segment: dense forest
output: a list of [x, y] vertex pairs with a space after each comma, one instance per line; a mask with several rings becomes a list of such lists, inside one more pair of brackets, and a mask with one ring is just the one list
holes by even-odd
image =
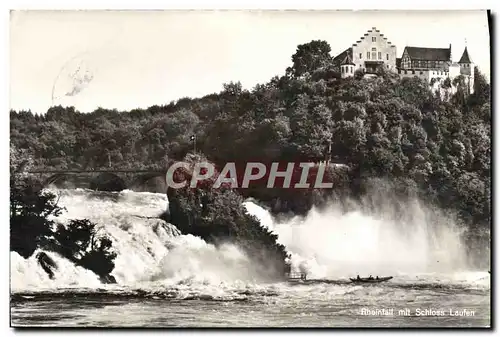
[[473, 94], [467, 96], [463, 78], [459, 77], [448, 83], [449, 91], [432, 91], [428, 84], [417, 78], [401, 78], [396, 74], [382, 69], [377, 76], [366, 76], [358, 70], [354, 77], [343, 79], [333, 65], [329, 45], [324, 41], [313, 41], [299, 46], [283, 76], [274, 76], [269, 82], [257, 85], [251, 90], [244, 90], [239, 82], [224, 84], [221, 92], [198, 98], [183, 98], [168, 104], [127, 111], [97, 109], [91, 113], [80, 113], [72, 107], [54, 106], [46, 112], [10, 111], [11, 143], [15, 148], [28, 151], [34, 161], [34, 167], [49, 169], [165, 169], [170, 161], [183, 159], [195, 149], [190, 136], [196, 135], [196, 151], [220, 167], [229, 162], [244, 163], [249, 161], [274, 162], [321, 161], [326, 159], [349, 166], [348, 173], [337, 174], [332, 191], [297, 191], [261, 188], [239, 191], [245, 197], [254, 197], [269, 204], [277, 212], [305, 213], [313, 204], [318, 203], [330, 194], [346, 193], [355, 197], [361, 195], [372, 178], [384, 178], [406, 191], [413, 190], [425, 201], [456, 212], [470, 228], [489, 227], [491, 215], [491, 120], [490, 87], [483, 74], [476, 68]]

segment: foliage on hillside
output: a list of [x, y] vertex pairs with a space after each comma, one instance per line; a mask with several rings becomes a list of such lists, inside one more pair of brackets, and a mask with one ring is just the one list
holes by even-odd
[[[251, 90], [244, 90], [239, 82], [225, 84], [222, 92], [199, 98], [183, 98], [170, 104], [129, 111], [99, 109], [87, 114], [80, 113], [73, 108], [53, 107], [43, 115], [11, 111], [11, 141], [16, 147], [31, 151], [37, 167], [66, 169], [73, 168], [138, 168], [161, 169], [171, 160], [179, 160], [194, 149], [189, 136], [196, 135], [197, 149], [221, 167], [227, 162], [324, 160], [330, 145], [333, 161], [349, 165], [352, 169], [349, 190], [356, 194], [363, 193], [363, 184], [372, 177], [386, 177], [394, 181], [400, 181], [420, 191], [422, 197], [443, 207], [456, 209], [464, 219], [476, 225], [490, 223], [490, 157], [491, 121], [490, 86], [476, 68], [475, 93], [466, 97], [460, 79], [449, 84], [458, 91], [447, 100], [431, 91], [427, 84], [416, 78], [399, 78], [397, 74], [381, 71], [378, 77], [368, 78], [359, 73], [353, 78], [341, 79], [332, 67], [328, 44], [322, 40], [300, 45], [285, 76], [276, 76], [266, 83], [257, 85]], [[263, 188], [244, 192], [269, 202], [281, 202], [281, 210], [306, 211], [310, 204], [298, 207], [299, 199], [289, 190], [276, 191]]]
[[[219, 188], [213, 188], [216, 181], [217, 171], [214, 177], [199, 181], [195, 188], [188, 186], [178, 189], [168, 188], [169, 208], [168, 221], [174, 224], [181, 232], [201, 237], [207, 242], [217, 245], [228, 243], [233, 243], [242, 249], [260, 271], [260, 275], [274, 279], [282, 277], [286, 271], [287, 266], [285, 262], [288, 256], [284, 246], [276, 242], [278, 236], [261, 225], [258, 219], [248, 214], [243, 204], [243, 197], [230, 188], [228, 184], [223, 183]], [[188, 158], [183, 161], [191, 163], [191, 168], [179, 170], [174, 177], [174, 181], [180, 180], [180, 174], [190, 182], [194, 167], [196, 161], [192, 158]]]

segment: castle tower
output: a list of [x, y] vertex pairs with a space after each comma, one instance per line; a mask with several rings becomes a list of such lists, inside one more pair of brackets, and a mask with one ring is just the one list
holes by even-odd
[[474, 65], [471, 60], [466, 46], [462, 55], [458, 63], [460, 67], [460, 74], [464, 76], [465, 77], [468, 88], [469, 94], [473, 92], [474, 80]]
[[355, 65], [349, 55], [347, 55], [341, 64], [341, 77], [343, 78], [350, 77], [354, 76], [354, 71]]
[[468, 52], [467, 47], [465, 47], [464, 51], [458, 63], [460, 66], [462, 75], [468, 75], [470, 76], [472, 72], [471, 70], [471, 66], [473, 66], [473, 64], [470, 59]]

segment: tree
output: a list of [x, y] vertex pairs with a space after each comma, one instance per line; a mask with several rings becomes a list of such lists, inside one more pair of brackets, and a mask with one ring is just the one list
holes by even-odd
[[32, 161], [32, 159], [26, 151], [19, 150], [11, 144], [10, 151], [10, 225], [11, 251], [15, 251], [25, 258], [30, 257], [46, 238], [52, 234], [51, 228], [54, 226], [54, 222], [48, 219], [49, 215], [57, 216], [63, 211], [57, 204], [56, 196], [54, 194], [41, 190], [27, 173], [27, 169]]
[[[216, 178], [203, 180], [195, 189], [188, 187], [177, 189], [168, 188], [169, 208], [169, 221], [176, 225], [183, 233], [198, 236], [210, 243], [217, 245], [224, 243], [232, 243], [243, 249], [249, 258], [255, 262], [255, 267], [262, 267], [262, 273], [271, 278], [283, 278], [286, 265], [286, 260], [288, 256], [284, 246], [277, 243], [277, 236], [262, 226], [256, 218], [248, 214], [243, 204], [244, 199], [237, 193], [224, 184], [219, 188], [212, 188]], [[189, 181], [192, 173], [191, 169], [182, 171]]]
[[[252, 91], [244, 90], [238, 81], [226, 84], [221, 92], [198, 98], [183, 98], [166, 106], [157, 106], [125, 112], [102, 109], [83, 115], [71, 109], [54, 108], [46, 119], [29, 111], [11, 111], [11, 142], [19, 148], [30, 149], [34, 165], [42, 168], [71, 167], [97, 168], [107, 165], [110, 157], [115, 167], [151, 169], [167, 160], [181, 160], [194, 149], [188, 138], [195, 133], [197, 150], [221, 168], [228, 162], [269, 161], [292, 161], [324, 159], [330, 141], [333, 160], [350, 165], [348, 182], [350, 197], [361, 198], [365, 192], [362, 187], [377, 176], [392, 180], [398, 191], [412, 191], [417, 187], [423, 199], [464, 214], [472, 212], [467, 221], [475, 226], [488, 227], [489, 209], [477, 205], [490, 202], [491, 162], [491, 107], [490, 86], [476, 68], [474, 95], [466, 96], [458, 80], [442, 79], [438, 95], [433, 93], [427, 83], [417, 78], [401, 78], [391, 71], [380, 71], [376, 77], [367, 77], [357, 70], [355, 78], [339, 79], [331, 59], [329, 44], [323, 41], [312, 41], [299, 46], [292, 58], [293, 63], [284, 76], [275, 76], [266, 83], [257, 85]], [[269, 189], [264, 186], [236, 191], [246, 197], [254, 197], [270, 206], [274, 212], [294, 212], [303, 214], [329, 193], [316, 197], [308, 191]], [[178, 223], [188, 223], [198, 211], [193, 193], [176, 213], [186, 215]], [[208, 198], [233, 208], [230, 196], [212, 196]], [[450, 93], [457, 87], [459, 93], [450, 100]], [[227, 235], [234, 236], [236, 232], [229, 231]], [[222, 232], [229, 230], [229, 223]]]
[[332, 136], [332, 129], [333, 125], [331, 116], [332, 114], [329, 108], [324, 104], [312, 101], [307, 95], [300, 95], [294, 105], [293, 109], [290, 114], [290, 128], [292, 134], [290, 140], [296, 152], [296, 157], [318, 160], [323, 160], [325, 156], [327, 147]]
[[486, 79], [485, 75], [481, 73], [477, 66], [474, 69], [474, 92], [468, 98], [468, 102], [472, 107], [477, 106], [481, 106], [485, 104], [490, 104], [491, 98], [491, 89], [490, 85]]
[[104, 236], [97, 237], [96, 224], [86, 219], [79, 220], [71, 220], [67, 226], [60, 225], [54, 235], [56, 242], [56, 249], [64, 256], [76, 263], [88, 269], [93, 271], [98, 275], [102, 277], [110, 273], [114, 267], [113, 260], [117, 257], [116, 253], [112, 251], [112, 241]]
[[362, 67], [362, 69], [356, 69], [356, 71], [354, 73], [354, 78], [357, 80], [361, 80], [365, 75], [365, 71]]
[[[29, 258], [38, 248], [53, 250], [72, 261], [94, 272], [100, 276], [105, 276], [113, 270], [116, 253], [111, 252], [112, 243], [107, 237], [103, 236], [96, 238], [96, 225], [86, 219], [70, 221], [67, 227], [62, 225], [56, 226], [55, 221], [49, 218], [59, 216], [64, 209], [58, 206], [55, 194], [43, 190], [26, 171], [32, 158], [25, 152], [11, 145], [10, 154], [10, 169], [11, 173], [10, 182], [10, 250], [16, 252], [24, 258]], [[43, 264], [50, 277], [53, 278], [53, 272]], [[43, 261], [51, 261], [46, 255], [41, 255]]]
[[320, 68], [328, 65], [333, 61], [330, 55], [331, 49], [330, 45], [326, 41], [320, 40], [314, 40], [308, 43], [299, 45], [296, 52], [292, 57], [293, 66], [288, 71], [293, 77], [299, 77], [307, 73], [311, 73]]

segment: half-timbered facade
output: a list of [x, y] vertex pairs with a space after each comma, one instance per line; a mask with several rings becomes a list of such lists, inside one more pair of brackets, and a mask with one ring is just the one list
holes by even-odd
[[469, 94], [473, 91], [474, 75], [474, 67], [466, 47], [458, 63], [452, 61], [452, 44], [447, 48], [433, 48], [406, 46], [403, 51], [401, 58], [397, 58], [396, 52], [397, 48], [378, 29], [374, 27], [351, 46], [335, 57], [333, 61], [337, 70], [341, 73], [341, 77], [354, 76], [355, 70], [362, 70], [368, 74], [376, 74], [378, 70], [382, 68], [396, 72], [402, 77], [418, 77], [426, 81], [432, 86], [437, 85], [447, 78], [453, 79], [460, 75], [464, 77]]

